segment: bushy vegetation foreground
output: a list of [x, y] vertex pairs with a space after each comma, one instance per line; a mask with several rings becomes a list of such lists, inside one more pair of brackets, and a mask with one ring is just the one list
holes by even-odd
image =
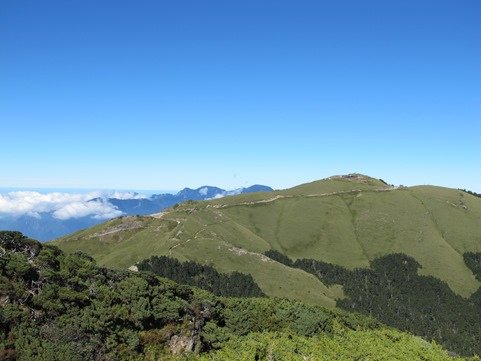
[[196, 359], [210, 360], [345, 360], [354, 359], [377, 360], [393, 359], [416, 360], [443, 360], [454, 359], [440, 347], [416, 337], [386, 328], [371, 318], [356, 314], [330, 310], [297, 302], [271, 298], [222, 298], [189, 286], [180, 285], [150, 273], [113, 270], [97, 266], [91, 257], [82, 253], [66, 255], [54, 246], [41, 244], [25, 237], [17, 232], [0, 232], [0, 360], [135, 360]]
[[[421, 266], [412, 258], [403, 254], [393, 254], [381, 257], [371, 262], [371, 267], [352, 270], [328, 263], [310, 259], [299, 259], [295, 261], [276, 251], [272, 250], [265, 253], [271, 258], [288, 266], [302, 269], [315, 275], [327, 285], [338, 284], [342, 285], [346, 298], [337, 301], [338, 307], [370, 315], [386, 324], [421, 336], [429, 340], [433, 339], [442, 344], [447, 348], [463, 355], [481, 354], [481, 288], [467, 299], [455, 294], [446, 283], [434, 277], [418, 275], [418, 270]], [[464, 253], [465, 263], [481, 281], [481, 253]]]

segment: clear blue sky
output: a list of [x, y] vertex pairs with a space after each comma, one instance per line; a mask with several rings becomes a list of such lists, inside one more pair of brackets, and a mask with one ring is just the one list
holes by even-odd
[[171, 189], [208, 184], [231, 188], [259, 182], [281, 188], [339, 173], [362, 172], [398, 184], [435, 184], [481, 191], [481, 4], [480, 0], [314, 1], [200, 1], [8, 0], [0, 2], [0, 187], [47, 187], [149, 189]]

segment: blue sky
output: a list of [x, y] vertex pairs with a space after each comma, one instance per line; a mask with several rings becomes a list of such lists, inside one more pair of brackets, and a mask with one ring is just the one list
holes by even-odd
[[176, 189], [211, 184], [231, 189], [257, 182], [281, 188], [339, 173], [362, 172], [396, 184], [435, 184], [481, 191], [481, 142], [481, 4], [478, 0], [414, 1], [103, 1], [34, 1], [14, 0], [0, 3], [0, 187], [143, 189]]

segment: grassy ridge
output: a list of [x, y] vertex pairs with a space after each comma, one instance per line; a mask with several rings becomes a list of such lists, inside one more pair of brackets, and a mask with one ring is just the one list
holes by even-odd
[[400, 252], [412, 256], [422, 267], [419, 273], [436, 277], [448, 283], [451, 289], [464, 297], [468, 297], [479, 288], [480, 283], [463, 261], [464, 252], [481, 252], [481, 200], [462, 191], [438, 187], [424, 186], [405, 188], [394, 188], [378, 180], [362, 176], [347, 178], [331, 178], [276, 192], [248, 194], [202, 202], [188, 202], [166, 212], [158, 218], [149, 217], [117, 219], [53, 242], [67, 252], [82, 250], [94, 256], [99, 263], [113, 267], [127, 268], [152, 255], [167, 255], [183, 260], [191, 260], [213, 266], [222, 272], [236, 271], [251, 274], [266, 295], [292, 298], [333, 307], [336, 299], [343, 296], [338, 287], [327, 287], [311, 275], [268, 260], [261, 254], [270, 249], [278, 250], [293, 259], [308, 258], [340, 265], [349, 268], [368, 267], [370, 261], [383, 255]]
[[[102, 235], [92, 236], [102, 231], [100, 227], [78, 233], [74, 238], [57, 241], [60, 248], [67, 252], [73, 252], [81, 248], [85, 252], [93, 255], [99, 263], [112, 267], [127, 268], [139, 261], [148, 258], [153, 255], [169, 255], [183, 261], [190, 260], [215, 266], [220, 272], [227, 273], [233, 271], [251, 274], [255, 281], [266, 295], [274, 297], [286, 297], [292, 299], [300, 299], [299, 295], [303, 295], [302, 299], [308, 303], [321, 305], [331, 308], [335, 306], [335, 298], [342, 294], [338, 287], [327, 288], [315, 277], [303, 271], [289, 268], [279, 263], [271, 261], [260, 253], [245, 250], [246, 245], [242, 242], [244, 233], [249, 233], [235, 224], [227, 228], [229, 232], [224, 234], [242, 241], [229, 243], [217, 236], [209, 239], [213, 234], [206, 231], [199, 232], [198, 228], [213, 218], [210, 210], [206, 210], [188, 218], [172, 230], [168, 231], [169, 221], [147, 217], [134, 217], [136, 222], [142, 222], [143, 226], [134, 230], [123, 231]], [[117, 227], [119, 223], [132, 223], [132, 217], [121, 219], [116, 219], [105, 224], [107, 230]], [[270, 248], [266, 242], [263, 247], [255, 247], [258, 251], [263, 252]], [[258, 238], [254, 236], [254, 242], [258, 242]], [[209, 232], [215, 232], [216, 228], [212, 225], [214, 230]], [[176, 217], [178, 213], [170, 215]], [[307, 287], [310, 292], [305, 293]]]

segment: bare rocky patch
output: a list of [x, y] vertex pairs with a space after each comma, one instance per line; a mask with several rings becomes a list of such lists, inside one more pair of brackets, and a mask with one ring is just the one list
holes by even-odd
[[124, 231], [135, 229], [144, 228], [144, 222], [136, 217], [125, 217], [121, 223], [115, 226], [109, 227], [105, 229], [101, 232], [97, 232], [89, 236], [89, 238], [93, 238], [102, 237]]

